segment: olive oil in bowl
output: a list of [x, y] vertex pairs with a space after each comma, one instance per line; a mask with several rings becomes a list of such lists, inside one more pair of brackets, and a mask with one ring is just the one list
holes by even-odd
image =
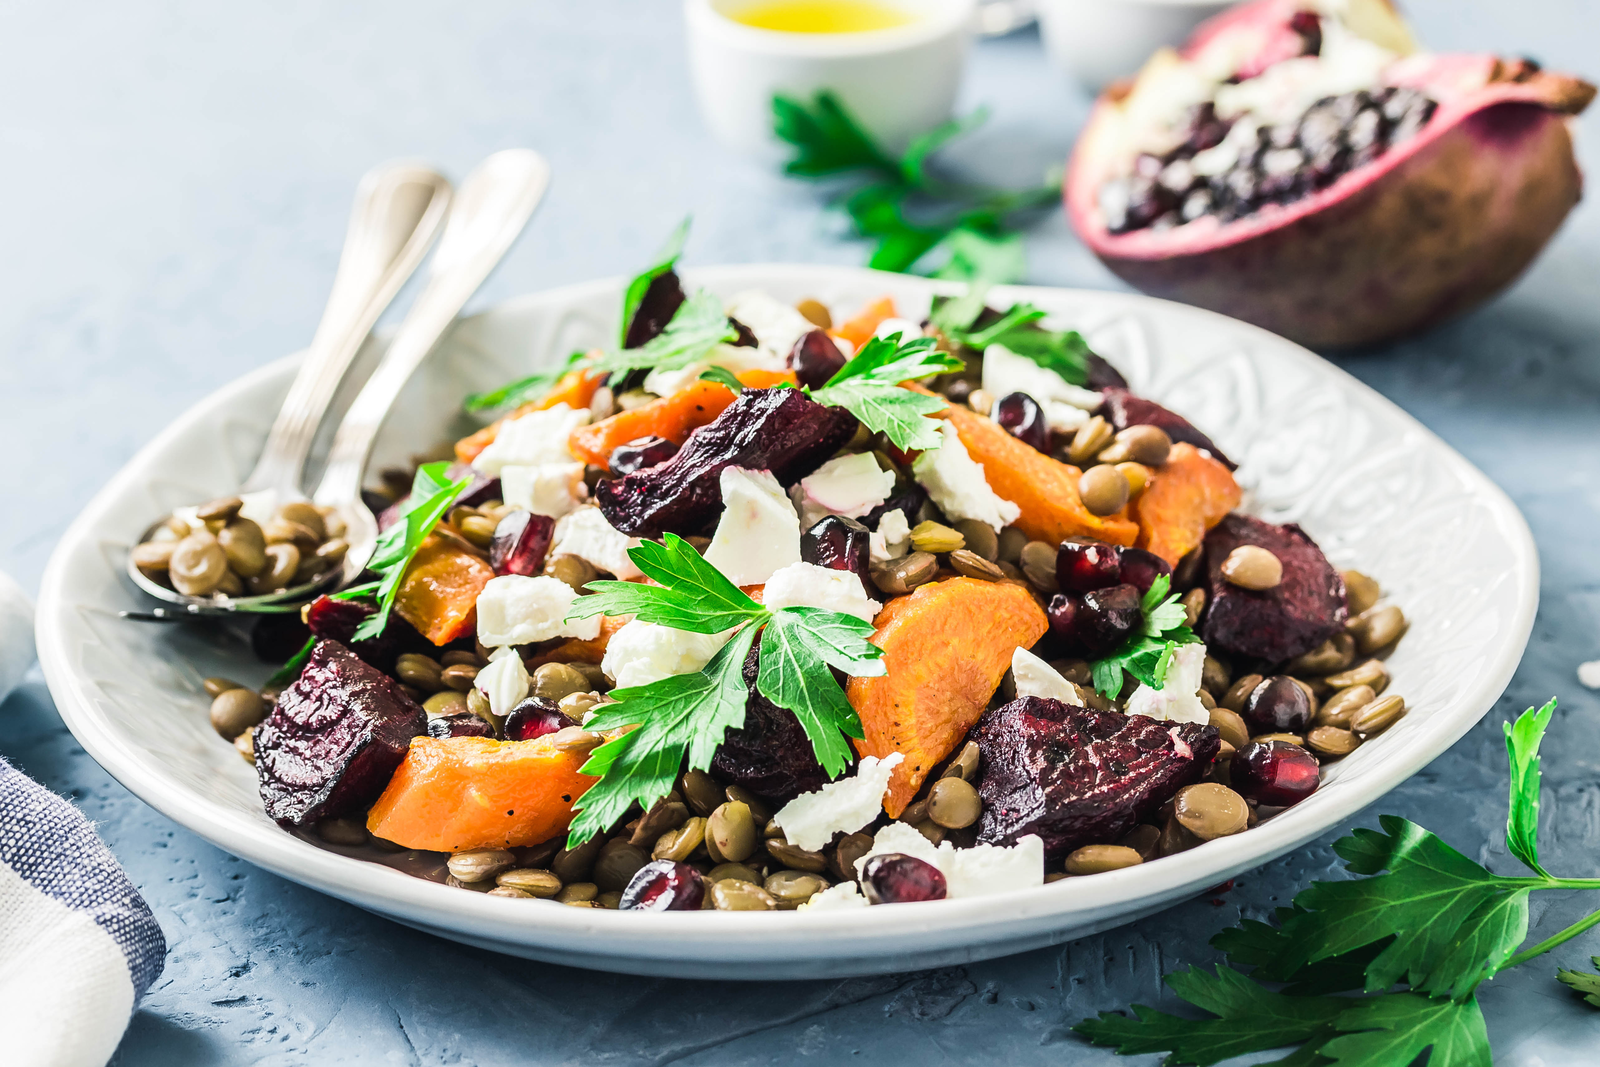
[[811, 34], [844, 34], [876, 31], [901, 27], [916, 21], [916, 17], [903, 9], [873, 0], [760, 0], [731, 12], [729, 17], [745, 26], [786, 33]]

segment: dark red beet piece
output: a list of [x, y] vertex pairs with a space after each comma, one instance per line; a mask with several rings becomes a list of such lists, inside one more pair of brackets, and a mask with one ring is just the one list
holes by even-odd
[[827, 568], [850, 571], [860, 577], [864, 587], [868, 588], [870, 557], [870, 531], [857, 520], [841, 516], [828, 516], [819, 521], [802, 534], [800, 544], [802, 561]]
[[734, 341], [729, 343], [734, 347], [759, 347], [759, 342], [753, 331], [743, 323], [730, 316], [727, 321], [734, 329], [737, 335]]
[[427, 731], [430, 736], [441, 739], [455, 737], [486, 737], [492, 739], [496, 736], [491, 725], [479, 717], [468, 712], [459, 712], [453, 714], [428, 718]]
[[369, 602], [361, 600], [338, 600], [323, 594], [307, 606], [304, 620], [311, 634], [319, 639], [333, 640], [348, 645], [361, 622], [368, 616], [376, 613], [376, 606]]
[[995, 406], [995, 420], [1012, 435], [1040, 452], [1048, 454], [1050, 450], [1051, 432], [1044, 410], [1032, 396], [1023, 392], [1013, 392], [999, 399]]
[[860, 882], [863, 893], [871, 904], [915, 902], [945, 899], [948, 890], [945, 876], [937, 868], [923, 860], [902, 853], [889, 853], [872, 856], [862, 864]]
[[517, 704], [506, 717], [504, 728], [505, 741], [525, 741], [556, 732], [575, 724], [562, 713], [554, 702], [543, 698], [530, 697]]
[[1308, 695], [1291, 677], [1279, 675], [1265, 679], [1247, 696], [1242, 714], [1252, 732], [1261, 733], [1285, 732], [1290, 733], [1301, 733], [1311, 724], [1312, 712]]
[[496, 575], [511, 575], [536, 576], [541, 574], [552, 539], [555, 519], [549, 516], [537, 515], [525, 510], [517, 510], [506, 515], [497, 525], [489, 549], [489, 561]]
[[769, 471], [786, 487], [815, 470], [853, 436], [858, 422], [846, 409], [817, 404], [796, 388], [745, 389], [715, 421], [692, 432], [676, 456], [661, 465], [598, 484], [594, 495], [609, 524], [628, 535], [655, 538], [667, 531], [691, 536], [712, 526], [722, 510], [720, 472], [730, 466]]
[[411, 738], [428, 732], [426, 712], [402, 692], [398, 682], [370, 666], [337, 641], [322, 640], [316, 645], [300, 678], [284, 692], [255, 734], [255, 752], [260, 792], [267, 815], [284, 824], [300, 825], [361, 811], [375, 801], [405, 757]]
[[636, 873], [623, 892], [618, 906], [620, 910], [701, 910], [706, 890], [705, 880], [698, 870], [687, 864], [663, 859], [648, 862]]
[[[1201, 636], [1208, 646], [1234, 656], [1281, 662], [1308, 652], [1341, 630], [1349, 615], [1343, 580], [1309, 536], [1295, 524], [1277, 526], [1237, 513], [1231, 513], [1207, 534], [1204, 542], [1207, 577], [1207, 606], [1201, 621]], [[1223, 580], [1220, 567], [1234, 549], [1244, 545], [1257, 545], [1275, 554], [1283, 566], [1280, 585], [1265, 591], [1248, 591]]]
[[679, 279], [674, 271], [669, 270], [653, 278], [625, 331], [624, 348], [637, 348], [660, 334], [686, 299]]
[[1163, 722], [1145, 716], [1093, 711], [1045, 698], [1023, 697], [984, 714], [972, 736], [980, 747], [982, 772], [977, 785], [984, 804], [977, 840], [1007, 845], [1030, 833], [1042, 837], [1048, 857], [1057, 858], [1085, 844], [1115, 842], [1156, 811], [1183, 786], [1199, 780], [1221, 747], [1218, 733], [1211, 725]]
[[1230, 763], [1230, 786], [1245, 797], [1266, 805], [1281, 807], [1293, 805], [1314, 793], [1320, 783], [1320, 766], [1312, 754], [1299, 746], [1288, 742], [1275, 740], [1267, 742], [1251, 742], [1233, 756]]
[[1164, 559], [1144, 549], [1125, 547], [1120, 547], [1118, 551], [1120, 566], [1120, 581], [1134, 586], [1142, 593], [1148, 592], [1157, 577], [1172, 574], [1172, 568]]
[[639, 470], [656, 466], [672, 458], [679, 450], [678, 445], [667, 439], [657, 436], [647, 436], [635, 439], [617, 447], [612, 453], [609, 460], [609, 469], [614, 476], [620, 477]]
[[876, 530], [883, 516], [894, 510], [900, 510], [910, 525], [916, 525], [916, 517], [927, 497], [926, 490], [915, 481], [908, 479], [902, 485], [898, 485], [887, 500], [863, 516], [859, 521], [870, 530]]
[[1119, 371], [1097, 354], [1091, 352], [1086, 355], [1088, 365], [1086, 387], [1092, 390], [1101, 391], [1109, 389], [1127, 389], [1128, 383]]
[[768, 701], [756, 688], [759, 663], [759, 648], [752, 647], [744, 663], [742, 675], [749, 692], [743, 727], [728, 730], [712, 762], [711, 771], [720, 778], [749, 790], [759, 796], [783, 804], [801, 794], [819, 789], [828, 779], [815, 757], [813, 747], [795, 714]]
[[1136, 396], [1125, 388], [1102, 389], [1105, 400], [1103, 413], [1119, 432], [1131, 425], [1153, 425], [1163, 430], [1173, 442], [1186, 442], [1209, 452], [1232, 471], [1238, 467], [1205, 434], [1181, 416], [1152, 401]]
[[795, 343], [788, 356], [788, 364], [795, 372], [800, 385], [814, 389], [822, 387], [845, 365], [846, 358], [831, 335], [821, 329], [814, 329], [802, 335]]

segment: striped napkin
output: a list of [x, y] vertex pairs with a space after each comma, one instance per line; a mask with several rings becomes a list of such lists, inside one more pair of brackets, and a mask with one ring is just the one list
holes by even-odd
[[[38, 785], [0, 757], [0, 1061], [10, 1067], [101, 1067], [115, 1051], [136, 1003], [161, 971], [166, 950], [165, 939], [150, 910], [88, 821], [69, 802]], [[33, 657], [31, 604], [12, 580], [0, 572], [0, 705], [22, 677]]]

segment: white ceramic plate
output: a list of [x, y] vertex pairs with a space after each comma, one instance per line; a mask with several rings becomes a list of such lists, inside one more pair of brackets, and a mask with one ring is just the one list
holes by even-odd
[[[119, 620], [115, 612], [141, 603], [121, 570], [128, 545], [151, 520], [172, 507], [233, 491], [252, 464], [293, 370], [292, 358], [258, 370], [199, 403], [139, 452], [72, 524], [50, 561], [39, 600], [37, 644], [61, 717], [90, 754], [133, 793], [207, 840], [271, 871], [420, 929], [495, 950], [571, 964], [645, 974], [790, 978], [900, 971], [998, 956], [1108, 929], [1193, 895], [1304, 844], [1371, 803], [1448, 748], [1493, 705], [1521, 657], [1537, 607], [1538, 565], [1532, 538], [1516, 507], [1489, 480], [1400, 409], [1312, 353], [1256, 328], [1198, 309], [1132, 295], [1019, 287], [996, 290], [993, 300], [1029, 299], [1079, 330], [1126, 375], [1136, 390], [1190, 417], [1240, 463], [1249, 509], [1272, 520], [1301, 522], [1335, 562], [1374, 574], [1413, 622], [1390, 667], [1412, 710], [1395, 728], [1329, 769], [1317, 794], [1254, 830], [1135, 868], [985, 898], [827, 913], [622, 913], [489, 898], [436, 884], [286, 834], [262, 814], [253, 771], [209, 728], [200, 678], [218, 673], [253, 682], [267, 674], [235, 636]], [[621, 283], [612, 279], [515, 299], [463, 322], [412, 383], [381, 438], [376, 464], [399, 460], [467, 429], [456, 414], [461, 396], [613, 336]], [[755, 287], [788, 301], [810, 296], [847, 310], [888, 291], [914, 319], [939, 285], [908, 276], [818, 266], [739, 266], [690, 271], [688, 280], [728, 296]]]

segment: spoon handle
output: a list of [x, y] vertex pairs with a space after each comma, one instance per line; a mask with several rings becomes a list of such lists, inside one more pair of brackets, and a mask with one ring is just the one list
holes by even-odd
[[450, 182], [429, 167], [399, 161], [379, 166], [366, 174], [360, 184], [331, 294], [311, 345], [272, 426], [260, 458], [242, 488], [246, 491], [274, 489], [291, 498], [300, 495], [303, 470], [316, 433], [339, 385], [377, 319], [420, 264], [439, 233], [451, 199]]
[[526, 225], [548, 186], [550, 171], [545, 159], [529, 149], [509, 149], [490, 156], [470, 174], [462, 185], [431, 266], [427, 284], [410, 309], [379, 364], [349, 408], [334, 438], [326, 470], [314, 497], [318, 504], [339, 505], [358, 500], [362, 479], [376, 436], [397, 397], [414, 371], [451, 326], [461, 309], [500, 261]]

